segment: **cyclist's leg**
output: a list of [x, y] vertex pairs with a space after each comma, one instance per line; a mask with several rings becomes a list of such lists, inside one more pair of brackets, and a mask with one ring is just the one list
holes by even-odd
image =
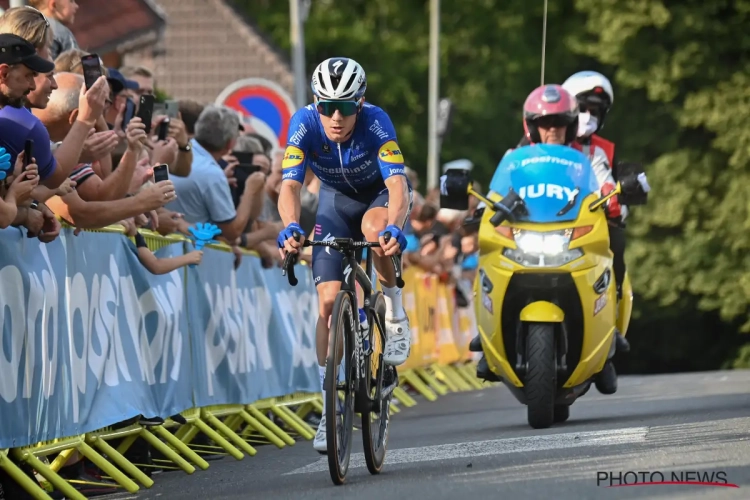
[[[386, 306], [386, 328], [388, 337], [384, 354], [384, 362], [390, 365], [398, 366], [405, 362], [409, 355], [411, 341], [408, 318], [404, 310], [401, 291], [396, 285], [395, 274], [391, 258], [384, 255], [381, 250], [376, 248], [373, 253], [373, 262], [379, 277], [385, 298]], [[388, 224], [388, 213], [387, 204], [389, 199], [388, 190], [383, 188], [371, 201], [362, 221], [362, 231], [367, 241], [377, 241], [380, 233]], [[409, 186], [409, 210], [407, 214], [407, 220], [412, 207], [413, 193], [411, 186]]]
[[[319, 312], [316, 329], [316, 350], [319, 367], [319, 373], [324, 402], [326, 402], [324, 384], [326, 360], [328, 352], [328, 337], [333, 306], [336, 295], [340, 289], [343, 272], [342, 268], [343, 258], [341, 253], [329, 248], [313, 247], [312, 264], [313, 275], [318, 294]], [[319, 203], [316, 215], [314, 239], [318, 242], [327, 238], [343, 237], [362, 238], [357, 223], [368, 206], [360, 202], [329, 188], [321, 187], [319, 194]], [[326, 451], [326, 423], [324, 410], [313, 444], [317, 451]]]

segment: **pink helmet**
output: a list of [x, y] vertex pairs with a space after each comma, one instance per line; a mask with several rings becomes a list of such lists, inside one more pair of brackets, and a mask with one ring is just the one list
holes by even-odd
[[576, 98], [559, 85], [555, 84], [548, 84], [537, 88], [529, 94], [525, 101], [523, 109], [524, 128], [527, 138], [533, 143], [540, 143], [541, 139], [536, 122], [540, 118], [548, 116], [560, 116], [561, 126], [567, 126], [565, 140], [567, 145], [575, 140], [578, 126], [579, 107]]

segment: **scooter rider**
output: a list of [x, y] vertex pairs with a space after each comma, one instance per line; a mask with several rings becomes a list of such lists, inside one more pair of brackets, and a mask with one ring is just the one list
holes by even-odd
[[[531, 145], [538, 143], [568, 145], [581, 151], [583, 147], [576, 140], [579, 123], [579, 106], [575, 98], [560, 85], [548, 84], [537, 88], [529, 94], [524, 103], [524, 132]], [[603, 196], [610, 193], [616, 186], [606, 153], [600, 148], [594, 148], [591, 163]], [[627, 209], [620, 205], [617, 195], [609, 200], [605, 207], [606, 214], [609, 221], [610, 239], [612, 238], [613, 221], [619, 221], [627, 215]], [[603, 379], [595, 381], [600, 392], [610, 394], [616, 391], [616, 374], [613, 368], [603, 370], [600, 375]], [[497, 381], [497, 376], [489, 370], [485, 357], [483, 355], [477, 366], [477, 377], [483, 379]], [[480, 337], [476, 336], [470, 344], [470, 351], [478, 352], [482, 350]], [[625, 339], [618, 332], [616, 339], [618, 350]], [[616, 261], [618, 249], [612, 248]]]

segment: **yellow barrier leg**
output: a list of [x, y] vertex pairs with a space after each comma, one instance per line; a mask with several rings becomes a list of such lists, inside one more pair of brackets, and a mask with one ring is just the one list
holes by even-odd
[[83, 441], [81, 441], [77, 447], [78, 451], [80, 452], [100, 469], [130, 493], [136, 493], [140, 488], [136, 483], [103, 457], [95, 450]]
[[0, 450], [0, 467], [19, 485], [36, 500], [52, 500], [50, 496], [40, 487], [38, 483], [25, 474], [20, 468], [7, 457], [7, 450]]
[[105, 441], [105, 440], [95, 436], [87, 436], [87, 440], [97, 448], [119, 467], [143, 485], [144, 487], [149, 488], [154, 485], [154, 481], [150, 478], [142, 471]]
[[310, 402], [316, 412], [322, 414], [324, 410], [324, 406], [322, 401], [322, 397], [321, 399], [315, 399]]
[[455, 368], [457, 374], [462, 377], [465, 382], [471, 386], [476, 389], [482, 389], [483, 387], [481, 381], [477, 379], [475, 373], [475, 369], [467, 365], [457, 365]]
[[307, 440], [312, 440], [315, 434], [312, 428], [299, 418], [290, 410], [284, 406], [272, 405], [270, 408], [272, 412], [285, 422], [289, 427]]
[[[162, 426], [157, 426], [150, 431], [159, 436], [175, 450], [203, 470], [209, 469], [209, 464], [201, 457], [180, 440], [177, 437]], [[173, 457], [180, 458], [179, 455], [170, 449], [171, 455], [165, 455], [165, 457], [176, 463]]]
[[454, 383], [461, 391], [469, 391], [473, 390], [473, 386], [467, 383], [460, 374], [456, 367], [452, 365], [446, 365], [442, 367], [443, 371]]
[[244, 457], [243, 453], [235, 447], [206, 423], [199, 419], [197, 419], [192, 422], [200, 431], [205, 434], [218, 445], [237, 460], [242, 460]]
[[448, 393], [448, 389], [444, 386], [431, 374], [427, 370], [423, 368], [418, 368], [413, 371], [428, 384], [428, 386], [440, 395], [445, 395]]
[[228, 428], [234, 432], [237, 432], [238, 428], [242, 424], [242, 419], [239, 414], [231, 415], [226, 418], [224, 423]]
[[75, 448], [70, 448], [64, 450], [60, 452], [56, 458], [51, 462], [49, 466], [53, 471], [58, 472], [67, 462], [69, 458], [76, 450]]
[[163, 455], [173, 462], [185, 472], [188, 474], [192, 474], [195, 472], [195, 468], [168, 446], [160, 440], [148, 430], [144, 429], [144, 431], [139, 435]]
[[59, 491], [71, 500], [87, 500], [87, 498], [78, 491], [70, 484], [36, 457], [30, 451], [26, 450], [14, 449], [13, 452], [15, 457], [20, 461], [27, 463], [49, 482]]
[[138, 438], [138, 435], [129, 435], [123, 439], [119, 445], [116, 449], [117, 452], [124, 455], [132, 445]]
[[[459, 388], [453, 381], [441, 366], [437, 364], [433, 364], [430, 368], [432, 372], [432, 376], [439, 382], [444, 384], [450, 392], [458, 392], [461, 390]], [[426, 369], [425, 372], [429, 372]]]
[[202, 418], [204, 418], [215, 428], [223, 434], [235, 445], [250, 456], [255, 456], [258, 451], [249, 444], [211, 413], [207, 411], [202, 411]]
[[414, 407], [417, 403], [407, 392], [400, 387], [396, 387], [393, 392], [393, 395], [395, 399], [406, 407]]
[[295, 440], [287, 433], [277, 425], [270, 419], [256, 408], [250, 405], [246, 407], [248, 414], [255, 418], [266, 428], [275, 434], [288, 445], [291, 446], [295, 444]]
[[427, 386], [413, 370], [408, 370], [403, 374], [402, 378], [403, 382], [410, 385], [426, 399], [429, 401], [434, 401], [437, 399], [437, 395]]
[[187, 428], [186, 432], [180, 433], [181, 428], [175, 435], [182, 443], [186, 445], [190, 445], [190, 444], [200, 432], [198, 428], [193, 424], [187, 426], [183, 426], [183, 428]]
[[286, 445], [283, 440], [278, 437], [270, 430], [264, 426], [255, 418], [244, 410], [238, 415], [247, 423], [248, 429], [253, 429], [267, 439], [272, 444], [280, 448], [284, 448]]
[[311, 403], [313, 402], [306, 402], [299, 407], [295, 413], [299, 418], [304, 420], [304, 419], [309, 413], [315, 409], [313, 404]]

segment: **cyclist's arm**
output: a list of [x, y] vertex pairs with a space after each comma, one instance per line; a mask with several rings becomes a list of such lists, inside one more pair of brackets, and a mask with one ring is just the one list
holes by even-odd
[[306, 118], [307, 108], [302, 108], [295, 113], [290, 121], [287, 145], [282, 163], [282, 179], [277, 206], [280, 216], [285, 227], [292, 223], [299, 223], [301, 212], [301, 189], [305, 179], [307, 162], [306, 154], [309, 148], [309, 135], [307, 131], [312, 129]]
[[389, 192], [388, 211], [388, 225], [395, 225], [401, 228], [405, 224], [409, 206], [409, 193], [403, 155], [398, 144], [395, 130], [391, 121], [387, 114], [381, 113], [378, 118], [384, 136], [378, 136], [381, 144], [378, 153], [378, 161], [382, 177]]

